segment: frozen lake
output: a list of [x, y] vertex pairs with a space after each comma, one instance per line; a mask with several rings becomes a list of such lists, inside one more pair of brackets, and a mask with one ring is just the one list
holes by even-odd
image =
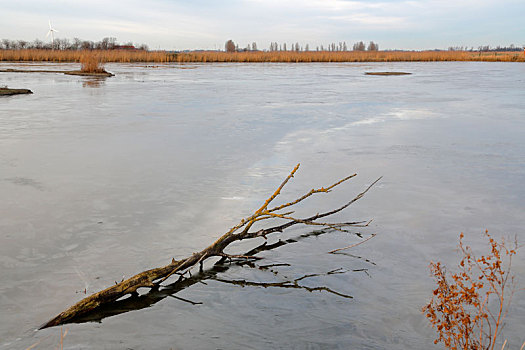
[[[423, 63], [323, 64], [199, 64], [175, 65], [109, 64], [105, 67], [117, 76], [106, 79], [38, 73], [0, 73], [0, 85], [33, 90], [33, 95], [0, 97], [0, 349], [22, 349], [40, 341], [37, 349], [57, 346], [59, 328], [34, 331], [43, 323], [85, 296], [141, 271], [162, 265], [200, 250], [262, 204], [298, 162], [302, 167], [283, 195], [286, 200], [355, 172], [359, 175], [334, 192], [304, 203], [298, 213], [308, 214], [340, 206], [381, 175], [384, 179], [361, 200], [335, 218], [342, 220], [374, 220], [368, 228], [354, 230], [365, 238], [376, 232], [372, 240], [335, 256], [326, 252], [360, 241], [354, 234], [338, 232], [310, 236], [264, 253], [258, 265], [280, 264], [271, 270], [234, 266], [214, 276], [219, 279], [276, 282], [298, 278], [306, 274], [320, 274], [301, 282], [308, 287], [325, 286], [352, 299], [323, 291], [233, 285], [211, 278], [179, 291], [174, 295], [203, 304], [194, 305], [171, 297], [162, 298], [153, 305], [103, 319], [101, 323], [69, 324], [64, 348], [249, 349], [293, 348], [324, 349], [430, 349], [435, 335], [420, 310], [432, 294], [433, 282], [427, 269], [430, 260], [440, 260], [452, 270], [459, 261], [457, 246], [460, 231], [477, 252], [485, 253], [484, 229], [498, 238], [503, 236], [525, 241], [525, 66], [521, 63], [427, 62]], [[525, 294], [517, 291], [503, 336], [509, 339], [508, 348], [519, 348], [524, 340]], [[0, 68], [77, 69], [78, 65], [0, 63]], [[311, 228], [299, 227], [269, 238], [270, 243], [311, 233]], [[521, 251], [513, 263], [514, 272], [525, 287], [525, 252]], [[369, 71], [411, 71], [412, 76], [366, 76]], [[231, 250], [241, 253], [264, 241], [238, 245]], [[345, 273], [325, 274], [338, 268]]]

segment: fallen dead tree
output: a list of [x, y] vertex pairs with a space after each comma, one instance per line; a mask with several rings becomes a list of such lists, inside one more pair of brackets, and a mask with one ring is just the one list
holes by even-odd
[[[299, 168], [299, 163], [269, 198], [265, 202], [262, 206], [251, 215], [243, 219], [211, 245], [201, 251], [181, 260], [172, 260], [167, 266], [147, 270], [90, 296], [83, 299], [44, 324], [41, 329], [60, 325], [82, 316], [96, 309], [115, 302], [127, 295], [138, 296], [137, 289], [144, 287], [154, 289], [158, 288], [162, 283], [175, 274], [182, 278], [195, 266], [199, 265], [201, 269], [204, 261], [212, 257], [218, 257], [222, 260], [233, 259], [255, 260], [260, 259], [253, 254], [239, 255], [225, 254], [224, 249], [234, 242], [252, 238], [265, 237], [272, 233], [281, 232], [287, 228], [297, 224], [302, 224], [340, 231], [345, 227], [360, 227], [367, 226], [369, 222], [360, 221], [332, 223], [318, 221], [321, 219], [337, 213], [345, 209], [365, 195], [381, 178], [377, 179], [362, 192], [340, 207], [335, 209], [303, 218], [297, 218], [293, 216], [294, 211], [289, 211], [289, 208], [316, 194], [329, 192], [341, 184], [356, 176], [355, 174], [346, 177], [329, 186], [311, 190], [302, 196], [288, 203], [269, 208], [269, 206], [293, 176]], [[256, 230], [251, 230], [255, 224], [267, 219], [280, 219], [287, 222], [267, 228], [263, 228]], [[298, 280], [293, 283], [297, 285]]]

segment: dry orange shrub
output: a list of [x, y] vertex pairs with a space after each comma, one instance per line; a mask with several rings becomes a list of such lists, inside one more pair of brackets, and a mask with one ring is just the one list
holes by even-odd
[[460, 236], [459, 247], [463, 255], [462, 259], [459, 264], [460, 272], [447, 276], [446, 269], [439, 262], [430, 264], [430, 269], [436, 281], [437, 286], [430, 301], [422, 310], [438, 333], [438, 337], [434, 343], [443, 342], [446, 348], [451, 349], [476, 350], [489, 349], [493, 350], [496, 344], [496, 340], [503, 326], [503, 321], [507, 315], [515, 288], [514, 277], [511, 273], [512, 257], [516, 254], [517, 242], [513, 243], [513, 248], [508, 248], [504, 239], [499, 243], [490, 236], [486, 230], [485, 235], [489, 239], [490, 253], [478, 258], [474, 255], [471, 248], [463, 243], [463, 232]]

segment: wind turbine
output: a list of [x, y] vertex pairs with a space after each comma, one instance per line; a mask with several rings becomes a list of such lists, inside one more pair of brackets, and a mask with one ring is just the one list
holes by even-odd
[[51, 35], [52, 43], [52, 48], [54, 48], [54, 33], [59, 31], [53, 28], [52, 27], [50, 19], [49, 21], [49, 30], [46, 36], [46, 37], [50, 37], [48, 36]]

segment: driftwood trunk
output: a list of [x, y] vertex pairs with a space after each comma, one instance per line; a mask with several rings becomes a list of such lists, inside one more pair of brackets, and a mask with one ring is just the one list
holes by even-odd
[[[44, 324], [40, 329], [61, 325], [90, 312], [99, 307], [110, 304], [127, 295], [137, 295], [137, 289], [142, 287], [151, 288], [158, 288], [160, 284], [175, 274], [182, 276], [195, 266], [203, 263], [207, 259], [213, 257], [219, 257], [223, 259], [233, 258], [246, 259], [259, 259], [252, 255], [232, 255], [224, 253], [225, 248], [234, 242], [246, 239], [265, 237], [269, 234], [282, 231], [291, 226], [298, 224], [317, 226], [341, 231], [343, 227], [354, 226], [360, 227], [367, 226], [369, 222], [347, 222], [335, 223], [319, 222], [319, 219], [330, 216], [343, 210], [364, 196], [367, 191], [382, 178], [379, 178], [351, 200], [337, 209], [313, 215], [303, 219], [292, 217], [293, 211], [281, 212], [315, 194], [329, 192], [335, 187], [357, 175], [355, 174], [348, 176], [325, 188], [313, 189], [304, 195], [291, 202], [268, 209], [269, 204], [280, 194], [282, 189], [299, 169], [299, 163], [270, 197], [265, 202], [261, 207], [250, 216], [241, 220], [239, 224], [233, 227], [210, 246], [182, 260], [172, 260], [167, 266], [147, 270], [97, 293], [88, 296]], [[274, 218], [283, 219], [285, 223], [275, 226], [254, 231], [249, 231], [256, 222]]]

